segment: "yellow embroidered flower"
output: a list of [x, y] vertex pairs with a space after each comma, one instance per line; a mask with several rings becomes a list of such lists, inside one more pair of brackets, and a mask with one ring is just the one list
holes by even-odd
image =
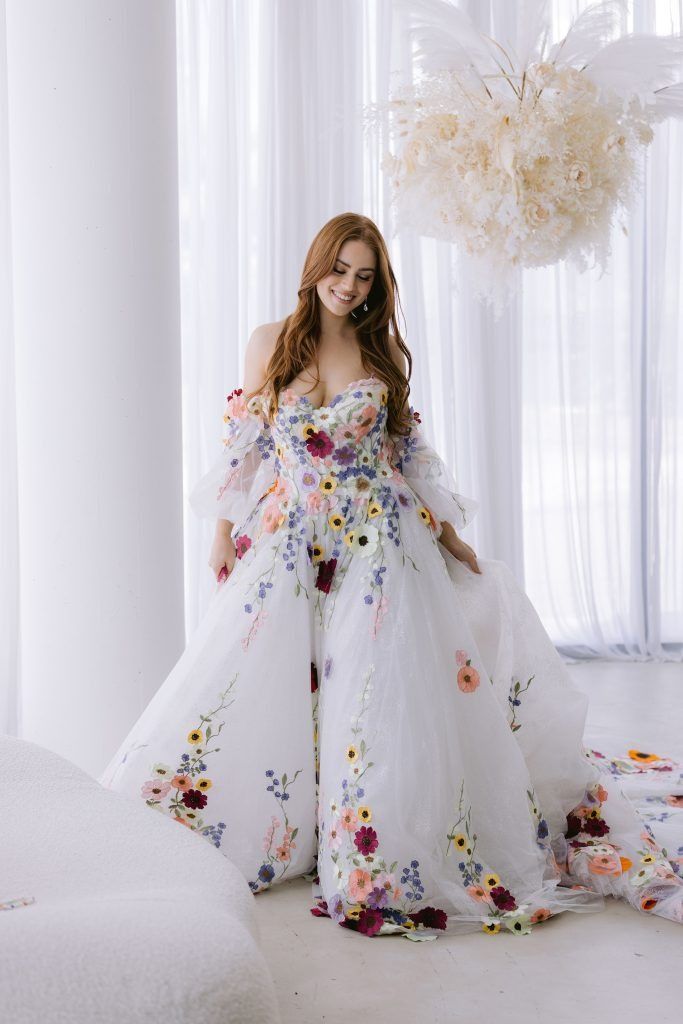
[[283, 456], [284, 452], [284, 450], [283, 446], [279, 443], [277, 443], [276, 446], [276, 453], [277, 457], [281, 460]]
[[642, 864], [650, 864], [655, 863], [655, 857], [651, 854], [646, 854], [640, 858]]
[[346, 750], [346, 757], [349, 762], [353, 762], [357, 760], [358, 754], [357, 748], [353, 745], [349, 745]]
[[345, 915], [347, 919], [354, 920], [358, 920], [363, 908], [359, 903], [348, 908]]
[[331, 475], [327, 475], [321, 479], [319, 486], [321, 491], [327, 494], [333, 493], [337, 486], [337, 480]]
[[467, 838], [465, 834], [460, 833], [455, 835], [453, 841], [457, 848], [463, 850], [467, 845]]
[[636, 750], [628, 750], [628, 755], [632, 760], [643, 763], [649, 763], [660, 760], [659, 756], [654, 754], [641, 752]]
[[345, 534], [343, 539], [345, 544], [350, 548], [353, 546], [355, 535], [355, 530], [352, 530]]
[[372, 817], [372, 813], [370, 808], [366, 806], [362, 806], [357, 808], [357, 813], [359, 820], [366, 822], [370, 822]]
[[345, 517], [341, 515], [337, 514], [333, 514], [328, 518], [328, 522], [331, 528], [336, 531], [340, 530], [345, 525], [346, 521]]
[[323, 547], [319, 544], [312, 544], [312, 559], [313, 563], [316, 563], [323, 559], [324, 551]]
[[317, 428], [316, 428], [315, 424], [309, 422], [304, 424], [301, 428], [301, 434], [304, 440], [307, 440], [311, 434], [315, 433]]
[[197, 744], [203, 741], [203, 732], [198, 729], [190, 732], [187, 738], [189, 743], [193, 744]]
[[494, 934], [500, 932], [500, 923], [492, 921], [486, 922], [482, 925], [482, 930], [488, 934]]
[[420, 506], [417, 510], [420, 517], [425, 524], [431, 527], [435, 527], [435, 521], [433, 516], [431, 512], [428, 508], [424, 506]]
[[494, 888], [500, 884], [500, 880], [499, 876], [491, 872], [484, 877], [484, 884], [489, 890]]
[[380, 394], [380, 404], [382, 405], [386, 405], [388, 400], [388, 394], [386, 390], [382, 390]]
[[368, 517], [375, 517], [383, 513], [384, 510], [382, 505], [378, 501], [373, 501], [368, 505], [368, 509], [367, 511]]
[[206, 791], [212, 787], [212, 782], [210, 779], [203, 777], [196, 784], [195, 789], [202, 791]]

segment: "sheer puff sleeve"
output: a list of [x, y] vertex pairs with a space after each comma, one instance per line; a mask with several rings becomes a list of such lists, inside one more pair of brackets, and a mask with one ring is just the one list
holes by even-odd
[[263, 415], [263, 397], [260, 393], [245, 401], [242, 388], [237, 388], [227, 396], [223, 424], [223, 449], [221, 455], [211, 466], [206, 474], [196, 483], [189, 496], [190, 506], [199, 517], [230, 520], [236, 527], [244, 520], [275, 479], [275, 448], [270, 425]]
[[449, 521], [456, 530], [470, 524], [479, 507], [479, 501], [457, 493], [455, 480], [445, 463], [426, 440], [419, 425], [421, 421], [419, 414], [411, 405], [409, 409], [411, 417], [410, 432], [406, 435], [391, 435], [392, 449], [392, 463], [402, 475], [410, 487], [423, 503], [441, 523]]

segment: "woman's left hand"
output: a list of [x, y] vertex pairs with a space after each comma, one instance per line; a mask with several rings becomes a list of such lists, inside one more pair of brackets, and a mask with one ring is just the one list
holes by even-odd
[[457, 559], [464, 562], [476, 573], [481, 574], [481, 571], [477, 563], [477, 558], [473, 549], [459, 537], [451, 524], [447, 522], [442, 522], [442, 531], [437, 540]]

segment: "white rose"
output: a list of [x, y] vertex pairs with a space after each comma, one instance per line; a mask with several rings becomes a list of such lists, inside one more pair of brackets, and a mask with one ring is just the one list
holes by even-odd
[[587, 165], [582, 162], [574, 162], [570, 167], [568, 173], [568, 180], [580, 190], [590, 189], [592, 184], [591, 180], [590, 171]]
[[525, 215], [528, 222], [531, 226], [538, 226], [547, 222], [550, 215], [550, 211], [544, 204], [537, 200], [531, 199], [525, 205]]

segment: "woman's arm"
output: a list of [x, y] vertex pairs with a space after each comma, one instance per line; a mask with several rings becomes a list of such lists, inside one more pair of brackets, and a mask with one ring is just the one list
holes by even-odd
[[[280, 324], [267, 324], [257, 327], [252, 333], [246, 346], [242, 389], [245, 394], [261, 390], [266, 378], [266, 368], [272, 354], [275, 342], [279, 332]], [[231, 535], [235, 525], [230, 519], [218, 518], [216, 522], [214, 537], [209, 557], [208, 564], [219, 582], [228, 577], [232, 571], [236, 558], [236, 547]]]
[[[481, 573], [474, 550], [460, 538], [452, 524], [445, 520], [441, 520], [441, 531], [437, 540], [457, 559], [469, 565], [473, 572]], [[392, 359], [405, 376], [407, 370], [407, 359], [390, 334], [390, 340]], [[407, 399], [404, 406], [404, 413], [410, 417], [410, 409]]]

